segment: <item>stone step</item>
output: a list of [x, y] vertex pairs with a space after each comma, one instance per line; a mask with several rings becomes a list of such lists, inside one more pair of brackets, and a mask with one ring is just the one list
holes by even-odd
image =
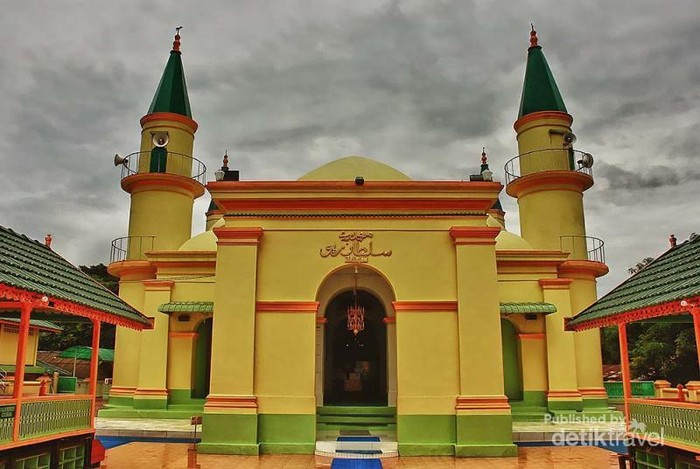
[[316, 441], [315, 455], [344, 459], [369, 459], [398, 457], [398, 443], [395, 441]]

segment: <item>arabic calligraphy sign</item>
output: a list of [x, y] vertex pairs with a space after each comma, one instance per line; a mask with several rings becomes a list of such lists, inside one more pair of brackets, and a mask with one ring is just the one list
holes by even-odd
[[332, 245], [328, 245], [320, 249], [320, 254], [323, 258], [340, 256], [344, 258], [346, 263], [367, 263], [370, 257], [388, 257], [392, 255], [392, 250], [374, 251], [372, 238], [374, 237], [373, 233], [361, 231], [345, 231], [340, 233], [338, 237], [340, 242]]

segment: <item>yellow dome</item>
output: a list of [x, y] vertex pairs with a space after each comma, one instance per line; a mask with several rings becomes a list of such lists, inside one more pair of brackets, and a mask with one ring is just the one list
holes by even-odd
[[487, 226], [494, 227], [501, 227], [501, 231], [496, 238], [496, 250], [533, 250], [533, 247], [523, 238], [513, 233], [506, 231], [500, 222], [491, 216], [487, 216]]
[[[217, 251], [217, 238], [211, 229], [193, 237], [186, 241], [178, 250], [181, 251]], [[212, 227], [218, 227], [222, 226], [226, 223], [222, 217]]]
[[349, 156], [331, 162], [311, 171], [298, 179], [304, 181], [337, 181], [339, 180], [352, 181], [359, 175], [368, 181], [407, 181], [411, 180], [407, 175], [389, 166], [374, 160], [365, 157], [355, 156]]

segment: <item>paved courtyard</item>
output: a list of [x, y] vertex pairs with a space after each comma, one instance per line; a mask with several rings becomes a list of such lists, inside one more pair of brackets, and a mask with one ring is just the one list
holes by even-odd
[[[330, 460], [309, 455], [296, 456], [281, 455], [253, 457], [213, 455], [198, 455], [188, 450], [189, 445], [181, 443], [131, 443], [108, 450], [103, 466], [110, 469], [116, 469], [140, 467], [150, 469], [162, 468], [223, 469], [296, 469], [330, 468]], [[577, 469], [618, 469], [617, 456], [613, 453], [596, 447], [528, 447], [519, 449], [518, 458], [480, 459], [458, 459], [447, 457], [420, 457], [387, 459], [382, 461], [384, 469], [422, 468], [437, 469], [497, 468], [502, 469], [529, 468], [534, 469], [554, 468]]]

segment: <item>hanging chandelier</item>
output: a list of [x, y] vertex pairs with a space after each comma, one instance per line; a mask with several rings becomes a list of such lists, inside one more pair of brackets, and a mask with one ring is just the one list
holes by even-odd
[[364, 307], [359, 306], [357, 300], [357, 285], [358, 267], [356, 264], [354, 272], [353, 304], [347, 308], [347, 330], [352, 331], [355, 336], [361, 331], [363, 331], [365, 327], [365, 311]]

